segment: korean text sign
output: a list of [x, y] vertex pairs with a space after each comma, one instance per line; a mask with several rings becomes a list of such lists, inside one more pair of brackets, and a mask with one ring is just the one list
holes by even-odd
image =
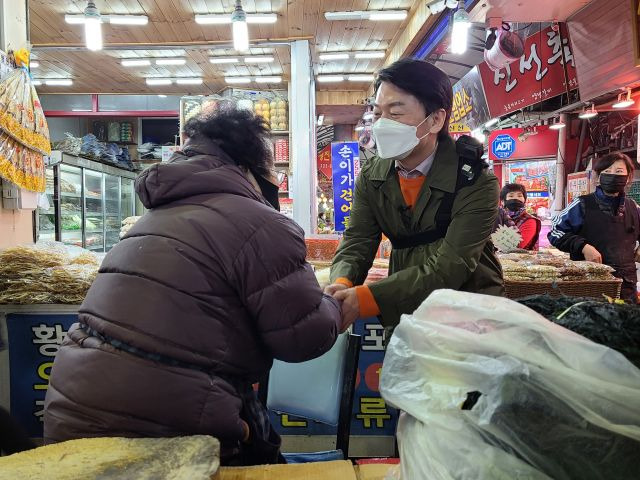
[[48, 387], [50, 374], [54, 359], [69, 327], [78, 320], [76, 314], [8, 314], [7, 322], [10, 368], [10, 393], [11, 413], [33, 438], [42, 437], [43, 427], [44, 401]]
[[359, 149], [358, 142], [334, 142], [331, 146], [332, 172], [334, 196], [335, 222], [335, 231], [343, 231], [348, 227], [351, 213], [355, 183], [355, 179], [359, 171]]
[[518, 60], [496, 72], [492, 71], [485, 62], [478, 65], [491, 117], [499, 117], [557, 96], [566, 92], [563, 54], [567, 64], [567, 77], [570, 91], [578, 87], [578, 80], [568, 32], [564, 24], [557, 31], [550, 27], [529, 36], [525, 41], [525, 54]]

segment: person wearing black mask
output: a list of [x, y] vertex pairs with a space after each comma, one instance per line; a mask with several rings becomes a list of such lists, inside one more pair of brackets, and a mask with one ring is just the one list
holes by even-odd
[[501, 225], [517, 227], [522, 237], [519, 248], [529, 250], [538, 250], [539, 235], [541, 228], [541, 221], [536, 217], [528, 213], [526, 209], [527, 193], [526, 188], [522, 185], [513, 183], [507, 185], [501, 190], [500, 199], [503, 205], [500, 209], [499, 215], [495, 226], [495, 230]]
[[638, 205], [625, 195], [625, 189], [633, 177], [635, 166], [633, 162], [628, 156], [621, 153], [612, 153], [594, 160], [593, 170], [598, 176], [598, 185], [595, 192], [578, 198], [554, 219], [548, 238], [553, 246], [563, 251], [570, 253], [573, 260], [584, 260], [609, 265], [615, 269], [614, 275], [623, 280], [621, 296], [626, 301], [634, 304], [638, 303], [637, 292], [637, 273], [635, 264], [638, 241], [640, 237], [640, 214]]

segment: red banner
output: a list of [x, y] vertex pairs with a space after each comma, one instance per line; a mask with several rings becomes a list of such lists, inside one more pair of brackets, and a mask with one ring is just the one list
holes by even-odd
[[522, 128], [516, 128], [492, 131], [489, 137], [489, 159], [498, 162], [505, 161], [535, 159], [554, 157], [557, 155], [558, 147], [558, 130], [550, 130], [548, 126], [535, 126], [526, 131]]
[[320, 150], [317, 157], [317, 165], [318, 171], [328, 179], [332, 179], [332, 169], [331, 148], [330, 144]]
[[499, 117], [546, 100], [562, 94], [566, 91], [565, 84], [565, 77], [562, 57], [563, 53], [567, 61], [567, 74], [570, 90], [577, 88], [578, 83], [574, 59], [566, 26], [561, 24], [560, 30], [555, 32], [551, 26], [528, 37], [525, 42], [525, 54], [517, 61], [494, 73], [484, 61], [478, 67], [480, 72], [491, 117]]

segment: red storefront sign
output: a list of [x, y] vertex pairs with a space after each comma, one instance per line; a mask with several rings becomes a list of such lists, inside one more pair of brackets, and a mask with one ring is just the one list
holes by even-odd
[[567, 59], [567, 74], [570, 90], [577, 88], [578, 83], [574, 59], [566, 26], [562, 23], [559, 31], [554, 31], [551, 26], [528, 37], [525, 42], [525, 54], [517, 61], [494, 73], [484, 61], [478, 66], [480, 73], [489, 110], [492, 117], [502, 116], [562, 94], [566, 91], [565, 84], [565, 78], [562, 55]]
[[331, 148], [330, 144], [320, 150], [317, 157], [317, 165], [318, 171], [328, 179], [332, 179], [332, 171]]
[[[537, 126], [530, 130], [530, 134], [525, 134], [525, 129], [516, 128], [492, 131], [489, 138], [489, 159], [497, 162], [555, 157], [558, 150], [558, 130], [550, 130], [548, 126]], [[507, 155], [504, 154], [505, 149], [501, 144], [500, 139], [506, 139], [505, 143], [509, 150]]]

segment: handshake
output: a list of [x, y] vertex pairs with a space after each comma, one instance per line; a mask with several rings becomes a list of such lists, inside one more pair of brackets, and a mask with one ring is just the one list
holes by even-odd
[[342, 314], [342, 324], [339, 332], [342, 333], [348, 329], [357, 319], [360, 315], [360, 307], [357, 293], [355, 288], [350, 288], [345, 285], [337, 283], [335, 283], [328, 286], [324, 289], [324, 294], [331, 296], [341, 304]]

